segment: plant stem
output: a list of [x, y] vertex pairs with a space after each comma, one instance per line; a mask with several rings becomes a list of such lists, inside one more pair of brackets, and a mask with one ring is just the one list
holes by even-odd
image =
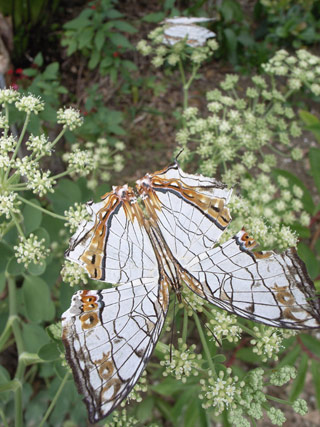
[[209, 366], [212, 371], [213, 375], [215, 375], [215, 368], [207, 343], [200, 321], [198, 315], [194, 312], [193, 314], [200, 338]]
[[12, 330], [14, 335], [19, 358], [18, 360], [18, 364], [14, 380], [17, 381], [18, 385], [14, 393], [15, 393], [14, 399], [15, 401], [15, 427], [22, 427], [23, 423], [22, 393], [22, 382], [25, 370], [25, 365], [24, 361], [20, 357], [24, 351], [24, 346], [17, 312], [16, 299], [16, 286], [13, 277], [9, 276], [8, 277], [9, 303], [9, 319], [12, 319]]
[[267, 399], [283, 404], [288, 405], [290, 405], [290, 402], [287, 401], [276, 397], [270, 395], [266, 395]]
[[186, 308], [184, 307], [183, 327], [182, 332], [182, 339], [183, 343], [186, 343], [188, 328], [188, 313]]
[[56, 393], [47, 410], [39, 426], [40, 427], [42, 427], [50, 415], [66, 383], [70, 374], [69, 371], [65, 374], [65, 375]]
[[15, 214], [11, 213], [12, 218], [18, 231], [19, 235], [23, 237], [23, 238], [25, 237], [21, 227], [20, 226], [19, 222], [16, 217]]
[[76, 171], [78, 169], [76, 168], [68, 170], [67, 170], [63, 172], [52, 177], [53, 180], [55, 180], [70, 174]]
[[23, 202], [34, 208], [39, 210], [53, 217], [61, 220], [66, 221], [66, 217], [54, 213], [46, 209], [34, 204], [28, 200], [18, 195], [17, 194], [17, 198]]
[[[28, 125], [30, 117], [30, 113], [27, 113], [22, 130], [20, 134], [20, 136], [13, 154], [11, 158], [11, 164], [13, 164], [16, 157], [18, 153], [18, 151], [22, 142]], [[5, 179], [7, 179], [9, 175], [11, 168], [9, 167], [6, 172], [5, 177]]]
[[5, 427], [9, 427], [9, 426], [6, 419], [5, 415], [2, 409], [0, 409], [0, 416], [3, 422], [3, 426]]

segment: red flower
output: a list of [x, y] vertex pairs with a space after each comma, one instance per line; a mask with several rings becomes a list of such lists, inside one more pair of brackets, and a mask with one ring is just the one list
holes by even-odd
[[97, 8], [95, 7], [97, 6], [93, 5], [89, 7], [94, 10]]
[[11, 85], [12, 89], [17, 90], [18, 90], [19, 86], [15, 83], [14, 83]]
[[113, 53], [113, 57], [115, 57], [115, 58], [120, 56], [120, 53], [116, 51], [116, 52]]
[[14, 70], [13, 69], [9, 69], [7, 72], [8, 75], [12, 75], [14, 72]]
[[23, 69], [21, 68], [17, 68], [15, 71], [15, 73], [19, 75], [23, 74]]

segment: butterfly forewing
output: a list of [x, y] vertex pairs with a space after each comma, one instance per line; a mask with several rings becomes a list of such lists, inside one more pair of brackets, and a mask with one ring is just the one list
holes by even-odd
[[87, 204], [87, 208], [92, 218], [90, 221], [83, 221], [75, 234], [71, 239], [70, 247], [66, 253], [67, 259], [76, 262], [86, 269], [91, 278], [115, 284], [123, 283], [144, 277], [155, 277], [157, 273], [157, 264], [150, 239], [142, 224], [142, 212], [137, 203], [132, 203], [133, 198], [130, 187], [126, 186], [122, 189], [117, 188], [111, 193], [107, 193], [103, 198], [103, 202]]

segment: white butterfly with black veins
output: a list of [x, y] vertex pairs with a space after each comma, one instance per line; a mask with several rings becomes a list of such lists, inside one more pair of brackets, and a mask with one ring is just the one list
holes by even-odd
[[292, 248], [281, 254], [270, 252], [252, 252], [255, 242], [242, 230], [226, 243], [218, 245], [219, 238], [231, 220], [228, 207], [231, 191], [223, 184], [211, 178], [184, 173], [176, 163], [154, 174], [147, 174], [137, 182], [135, 190], [127, 186], [114, 187], [112, 191], [104, 195], [99, 203], [88, 203], [87, 207], [92, 221], [82, 222], [71, 241], [66, 257], [84, 267], [91, 278], [120, 285], [114, 288], [103, 290], [79, 291], [73, 296], [71, 306], [62, 316], [63, 336], [67, 359], [71, 367], [79, 390], [84, 396], [91, 422], [96, 422], [111, 413], [129, 393], [140, 377], [161, 333], [168, 308], [170, 288], [181, 300], [181, 287], [187, 286], [198, 295], [215, 305], [237, 315], [272, 326], [302, 330], [320, 327], [320, 305], [313, 285], [303, 263]]
[[165, 24], [164, 30], [164, 34], [163, 43], [169, 45], [173, 45], [182, 40], [186, 38], [186, 44], [193, 47], [203, 46], [209, 38], [215, 37], [215, 33], [207, 29], [195, 24], [200, 23], [209, 22], [213, 20], [213, 18], [189, 17], [174, 17], [172, 18], [168, 18], [163, 21], [163, 24]]

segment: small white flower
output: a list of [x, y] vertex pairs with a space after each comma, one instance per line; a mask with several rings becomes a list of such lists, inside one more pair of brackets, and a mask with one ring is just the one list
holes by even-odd
[[73, 232], [75, 231], [83, 220], [89, 220], [90, 218], [87, 211], [86, 206], [78, 203], [75, 203], [75, 205], [70, 207], [69, 210], [68, 210], [64, 212], [64, 216], [65, 216], [67, 221], [64, 226], [70, 227], [70, 231]]
[[11, 135], [6, 137], [2, 136], [0, 139], [0, 147], [1, 153], [6, 154], [6, 153], [14, 151], [15, 147], [17, 143], [16, 139]]
[[94, 166], [94, 160], [92, 152], [88, 150], [80, 150], [77, 148], [72, 152], [66, 153], [63, 158], [68, 160], [68, 166], [72, 171], [77, 173], [82, 176], [86, 176], [88, 174], [93, 170]]
[[120, 151], [123, 151], [125, 149], [125, 145], [124, 142], [120, 141], [116, 141], [115, 144], [115, 148]]
[[0, 104], [2, 105], [7, 104], [11, 104], [16, 101], [19, 97], [19, 93], [15, 90], [11, 88], [7, 89], [1, 89], [0, 92]]
[[15, 254], [18, 263], [23, 263], [26, 269], [30, 263], [39, 264], [41, 265], [43, 261], [50, 252], [44, 245], [45, 239], [38, 240], [38, 237], [31, 233], [28, 238], [19, 236], [20, 243], [16, 246], [14, 246]]
[[51, 153], [50, 142], [47, 137], [43, 134], [39, 136], [36, 136], [30, 135], [28, 140], [26, 141], [26, 145], [30, 151], [32, 151], [36, 154], [44, 156], [46, 155], [50, 155]]
[[33, 112], [33, 113], [37, 115], [40, 112], [44, 110], [44, 103], [40, 98], [30, 94], [31, 95], [23, 96], [15, 103], [16, 108], [20, 111], [23, 111], [29, 114]]
[[148, 55], [152, 52], [152, 48], [151, 46], [147, 44], [146, 40], [140, 40], [137, 45], [137, 49], [143, 56], [147, 56]]
[[57, 115], [57, 122], [64, 125], [64, 127], [66, 127], [71, 131], [72, 131], [83, 124], [83, 117], [80, 116], [80, 112], [72, 107], [68, 107], [66, 108], [62, 108], [58, 110]]
[[7, 219], [9, 219], [11, 214], [14, 213], [18, 213], [19, 211], [18, 207], [21, 203], [20, 201], [16, 200], [17, 196], [17, 193], [11, 192], [12, 193], [4, 192], [0, 195], [0, 213], [1, 215], [5, 215]]
[[79, 265], [75, 263], [66, 260], [62, 269], [60, 273], [63, 281], [69, 283], [71, 287], [72, 286], [79, 285], [84, 285], [88, 283], [88, 276], [85, 270]]
[[43, 172], [39, 170], [32, 171], [34, 172], [28, 174], [28, 177], [27, 188], [33, 191], [34, 194], [38, 194], [41, 197], [47, 193], [48, 192], [53, 192], [53, 186], [54, 186], [56, 182], [51, 178], [50, 177], [50, 171], [47, 171]]

